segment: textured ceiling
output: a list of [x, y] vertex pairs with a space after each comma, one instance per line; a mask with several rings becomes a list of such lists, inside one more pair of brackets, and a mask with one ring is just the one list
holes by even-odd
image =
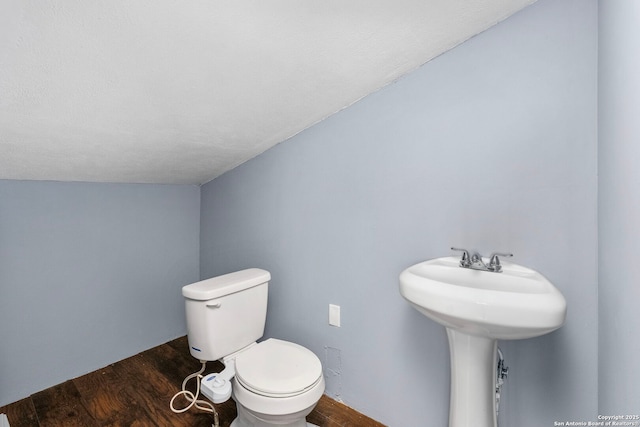
[[156, 183], [204, 183], [351, 104], [535, 1], [531, 0], [153, 0], [52, 1], [1, 0], [0, 5], [0, 179]]

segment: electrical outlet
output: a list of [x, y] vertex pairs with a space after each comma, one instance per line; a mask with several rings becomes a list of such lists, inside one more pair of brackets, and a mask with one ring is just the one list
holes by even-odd
[[340, 306], [332, 304], [329, 304], [329, 324], [332, 326], [340, 327], [341, 325], [341, 319]]

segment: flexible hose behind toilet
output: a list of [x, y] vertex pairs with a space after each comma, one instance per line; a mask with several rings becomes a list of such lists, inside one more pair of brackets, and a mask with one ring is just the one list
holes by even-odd
[[[213, 404], [203, 400], [197, 400], [200, 393], [200, 381], [202, 377], [202, 374], [206, 368], [206, 361], [201, 361], [203, 367], [198, 371], [189, 375], [183, 381], [181, 390], [173, 396], [170, 402], [170, 408], [175, 413], [183, 413], [185, 412], [194, 406], [203, 411], [213, 413], [214, 419], [213, 427], [219, 427], [219, 416]], [[174, 408], [174, 399], [183, 394], [185, 399], [190, 402], [185, 408], [179, 409]], [[194, 394], [190, 391], [186, 389], [187, 382], [193, 378], [197, 379], [196, 393]]]

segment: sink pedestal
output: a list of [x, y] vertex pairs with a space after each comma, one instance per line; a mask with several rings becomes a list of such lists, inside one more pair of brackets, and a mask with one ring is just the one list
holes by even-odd
[[497, 340], [485, 337], [470, 335], [454, 329], [446, 328], [449, 343], [451, 366], [451, 385], [449, 423], [449, 427], [497, 427], [497, 423], [495, 411], [495, 401], [497, 346]]

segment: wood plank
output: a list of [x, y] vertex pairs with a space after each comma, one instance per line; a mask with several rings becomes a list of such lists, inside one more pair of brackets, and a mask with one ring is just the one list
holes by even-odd
[[113, 364], [102, 369], [72, 380], [81, 395], [81, 400], [87, 411], [101, 426], [127, 427], [137, 425], [142, 425], [149, 420], [145, 409], [141, 407], [136, 398], [135, 393], [131, 393], [131, 384], [127, 383], [117, 372]]
[[37, 393], [32, 396], [33, 404], [41, 427], [55, 427], [59, 426], [64, 427], [98, 427], [99, 425], [91, 416], [87, 411], [83, 405], [80, 394], [71, 380]]
[[380, 423], [369, 417], [342, 403], [329, 398], [326, 395], [324, 400], [330, 402], [331, 406], [328, 411], [331, 419], [343, 423], [342, 425], [347, 426], [378, 427], [386, 427], [384, 424]]
[[182, 354], [186, 354], [190, 355], [189, 350], [188, 339], [187, 335], [180, 337], [170, 341], [166, 343], [168, 345], [174, 348], [178, 353]]
[[190, 411], [179, 414], [173, 413], [169, 406], [170, 401], [174, 394], [180, 390], [181, 381], [177, 384], [171, 382], [159, 371], [154, 368], [143, 355], [140, 354], [116, 363], [114, 367], [125, 383], [130, 384], [129, 392], [135, 395], [135, 399], [144, 409], [149, 419], [154, 423], [161, 426], [210, 427], [213, 421], [213, 416], [204, 412], [194, 412]]
[[26, 398], [0, 408], [0, 413], [5, 413], [10, 423], [11, 427], [39, 427], [36, 411], [31, 398]]
[[313, 412], [308, 416], [308, 422], [317, 424], [321, 427], [351, 427], [355, 426], [362, 427], [385, 427], [384, 425], [364, 415], [342, 403], [334, 400], [325, 395], [323, 395]]
[[323, 395], [318, 403], [314, 409], [307, 417], [307, 422], [317, 425], [321, 427], [338, 427], [341, 425], [334, 422], [330, 419], [330, 415], [327, 410], [327, 408], [329, 405], [325, 400], [332, 400]]

